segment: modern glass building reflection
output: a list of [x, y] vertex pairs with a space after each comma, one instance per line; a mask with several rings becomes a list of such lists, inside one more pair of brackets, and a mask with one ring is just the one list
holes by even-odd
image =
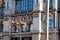
[[33, 0], [15, 0], [15, 10], [18, 11], [29, 10], [33, 10]]
[[49, 29], [52, 29], [53, 27], [53, 22], [54, 24], [53, 20], [53, 16], [49, 15]]
[[50, 7], [53, 7], [54, 3], [54, 0], [50, 0]]

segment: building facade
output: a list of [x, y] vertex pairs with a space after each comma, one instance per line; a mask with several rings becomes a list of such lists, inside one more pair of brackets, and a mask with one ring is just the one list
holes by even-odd
[[[46, 9], [47, 5], [46, 7], [47, 2], [46, 1], [48, 0], [4, 0], [2, 1], [3, 3], [1, 7], [2, 8], [0, 13], [1, 15], [0, 22], [1, 20], [0, 25], [0, 29], [1, 27], [0, 32], [1, 30], [0, 39], [3, 40], [46, 40], [47, 31], [46, 28], [47, 30], [46, 23]], [[60, 12], [58, 11], [59, 9], [59, 0], [50, 0], [49, 9], [49, 28], [48, 26], [49, 30], [49, 40], [59, 40], [59, 36], [60, 38], [59, 33], [59, 27], [60, 29], [59, 24], [59, 14]]]

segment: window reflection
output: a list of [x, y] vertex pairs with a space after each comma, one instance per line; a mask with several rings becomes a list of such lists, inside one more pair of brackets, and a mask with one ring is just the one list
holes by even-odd
[[53, 28], [53, 16], [49, 15], [49, 28]]
[[16, 8], [15, 6], [16, 10], [16, 11], [25, 10], [32, 10], [33, 8], [33, 0], [15, 0], [16, 4], [15, 3]]
[[55, 0], [50, 0], [50, 5], [49, 5], [51, 9], [53, 7], [54, 1]]

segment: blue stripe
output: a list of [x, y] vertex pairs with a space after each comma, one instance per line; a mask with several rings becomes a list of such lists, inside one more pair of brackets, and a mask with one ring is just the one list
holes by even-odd
[[23, 0], [21, 1], [16, 1], [16, 8], [15, 8], [17, 11], [22, 10], [32, 10], [33, 8], [33, 0]]
[[49, 28], [53, 28], [53, 16], [50, 15], [49, 18]]
[[55, 0], [50, 0], [50, 7], [53, 7], [53, 1]]

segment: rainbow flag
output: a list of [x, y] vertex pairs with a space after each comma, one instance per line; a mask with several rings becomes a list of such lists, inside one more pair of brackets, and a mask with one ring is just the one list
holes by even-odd
[[24, 20], [20, 20], [21, 25], [22, 24], [26, 24], [26, 21]]
[[16, 20], [12, 20], [11, 22], [17, 24], [19, 24]]

